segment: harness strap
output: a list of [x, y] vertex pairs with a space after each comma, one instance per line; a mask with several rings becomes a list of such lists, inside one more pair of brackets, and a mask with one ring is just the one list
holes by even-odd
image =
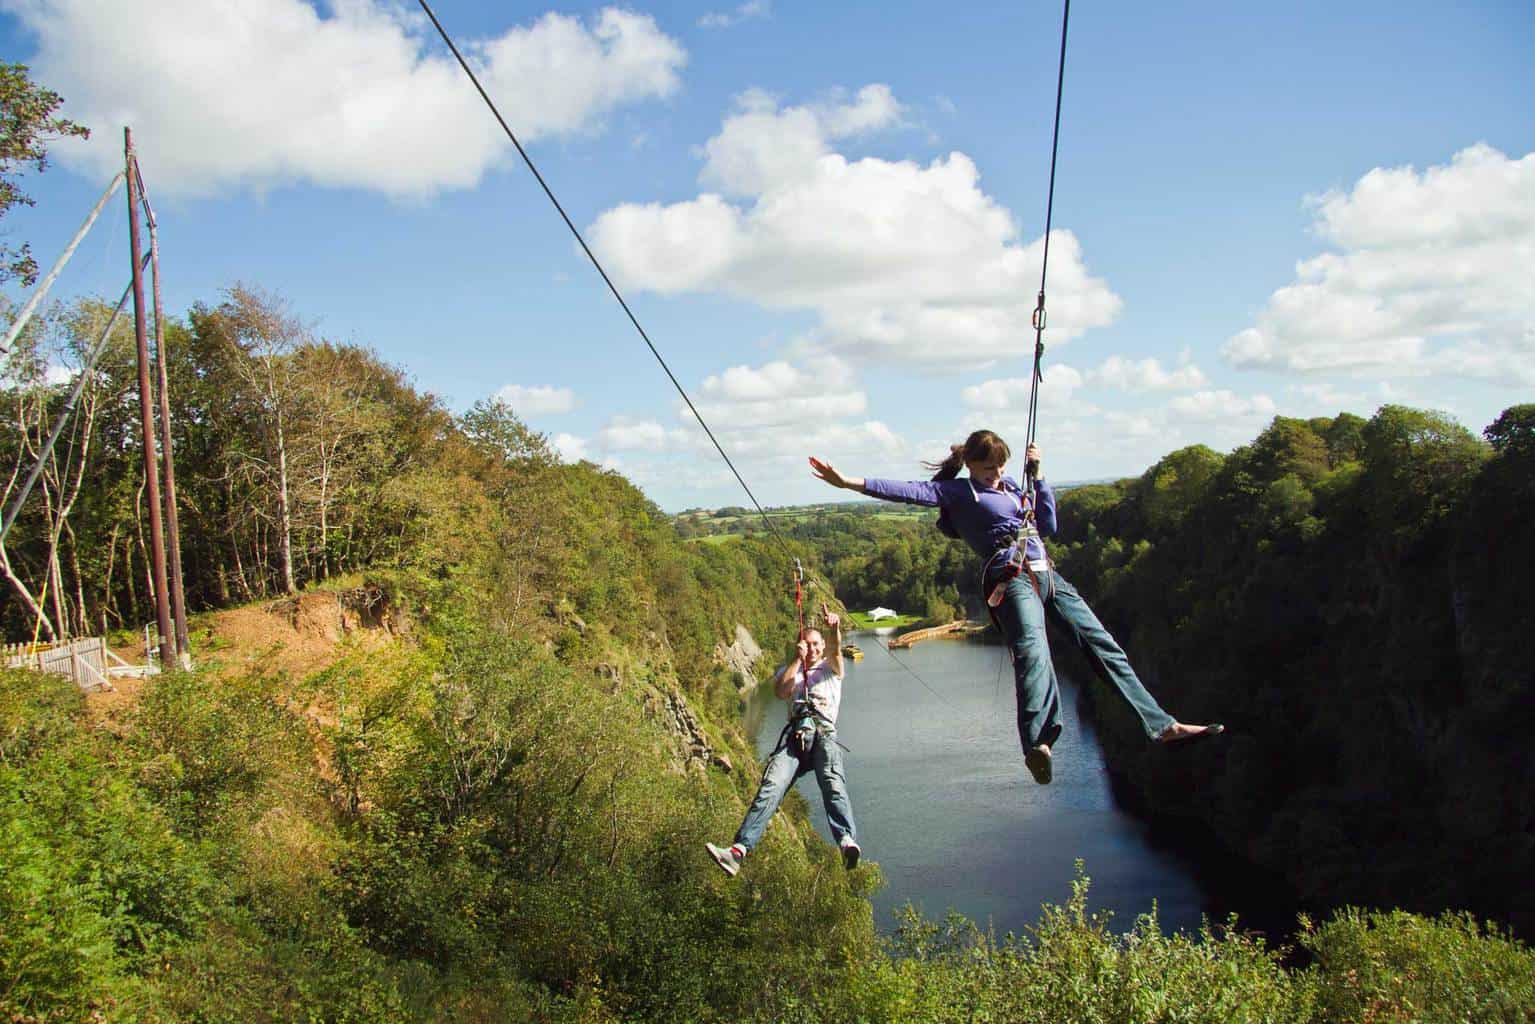
[[[814, 733], [819, 741], [829, 738], [846, 752], [851, 752], [850, 748], [835, 737], [835, 725], [821, 713], [819, 709], [810, 701], [807, 687], [804, 697], [793, 701], [790, 715], [779, 735], [774, 747], [769, 757], [787, 748], [792, 733], [796, 732], [795, 725], [804, 718], [810, 718], [815, 724]], [[798, 752], [801, 757], [810, 753], [809, 749], [802, 749]]]

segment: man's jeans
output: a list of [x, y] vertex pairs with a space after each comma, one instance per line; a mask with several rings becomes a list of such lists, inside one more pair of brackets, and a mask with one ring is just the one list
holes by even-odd
[[840, 845], [844, 838], [855, 836], [855, 827], [844, 773], [841, 748], [835, 743], [835, 733], [829, 730], [818, 738], [809, 756], [803, 759], [784, 746], [774, 752], [766, 764], [758, 790], [733, 841], [749, 852], [757, 845], [771, 818], [792, 785], [801, 775], [814, 770], [834, 840]]
[[1037, 598], [1026, 572], [1008, 582], [1005, 601], [995, 610], [1013, 658], [1019, 735], [1023, 748], [1056, 743], [1061, 731], [1061, 700], [1046, 634], [1046, 617], [1076, 642], [1099, 677], [1116, 689], [1140, 719], [1148, 737], [1154, 738], [1175, 721], [1145, 689], [1131, 667], [1124, 652], [1070, 582], [1052, 570], [1036, 574], [1042, 591]]

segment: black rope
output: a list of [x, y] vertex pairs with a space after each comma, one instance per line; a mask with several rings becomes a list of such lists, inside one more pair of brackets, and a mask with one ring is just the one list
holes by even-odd
[[793, 558], [793, 552], [769, 518], [680, 383], [595, 255], [556, 197], [542, 175], [493, 102], [426, 0], [417, 0], [455, 57], [580, 246], [699, 423], [756, 508], [766, 526], [783, 548], [787, 557]]
[[[511, 129], [426, 0], [417, 0], [455, 57], [580, 246], [699, 423], [752, 502], [762, 521], [789, 558], [795, 558], [792, 550], [727, 454], [607, 273]], [[946, 705], [950, 703], [919, 675], [891, 654], [892, 658]], [[807, 580], [808, 586], [820, 589], [816, 582]]]
[[[1038, 414], [1038, 387], [1042, 380], [1041, 363], [1044, 350], [1042, 334], [1046, 324], [1046, 278], [1053, 211], [1053, 196], [1056, 172], [1061, 112], [1070, 0], [1064, 0], [1053, 135], [1040, 285], [1032, 321], [1036, 334], [1027, 427], [1026, 446], [1035, 442]], [[1026, 473], [1030, 484], [1029, 491], [1032, 495], [1032, 482], [1038, 467], [1032, 463], [1026, 463]]]

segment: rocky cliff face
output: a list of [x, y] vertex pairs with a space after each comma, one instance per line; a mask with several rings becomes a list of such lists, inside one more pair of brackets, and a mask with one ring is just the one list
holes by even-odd
[[748, 692], [757, 685], [756, 666], [762, 655], [762, 650], [745, 626], [736, 624], [733, 640], [728, 644], [723, 641], [716, 646], [714, 653], [716, 663], [726, 668], [731, 674], [739, 692]]
[[674, 739], [676, 744], [672, 759], [673, 767], [683, 773], [712, 766], [728, 773], [735, 771], [733, 762], [725, 752], [711, 744], [696, 715], [681, 692], [671, 689], [663, 690], [651, 686], [645, 693], [644, 700], [647, 713]]

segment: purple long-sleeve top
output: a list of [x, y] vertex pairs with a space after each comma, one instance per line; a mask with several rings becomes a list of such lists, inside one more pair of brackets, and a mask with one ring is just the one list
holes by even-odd
[[[998, 550], [1011, 548], [1022, 525], [1026, 499], [1021, 487], [1012, 479], [1003, 477], [1003, 490], [975, 487], [968, 477], [936, 481], [905, 481], [865, 478], [863, 493], [880, 499], [941, 508], [945, 510], [955, 532], [985, 561]], [[1043, 480], [1036, 480], [1033, 505], [1036, 527], [1041, 535], [1052, 535], [1056, 529], [1056, 510], [1053, 489]], [[1040, 537], [1030, 536], [1026, 541], [1025, 556], [1029, 561], [1047, 557]]]

